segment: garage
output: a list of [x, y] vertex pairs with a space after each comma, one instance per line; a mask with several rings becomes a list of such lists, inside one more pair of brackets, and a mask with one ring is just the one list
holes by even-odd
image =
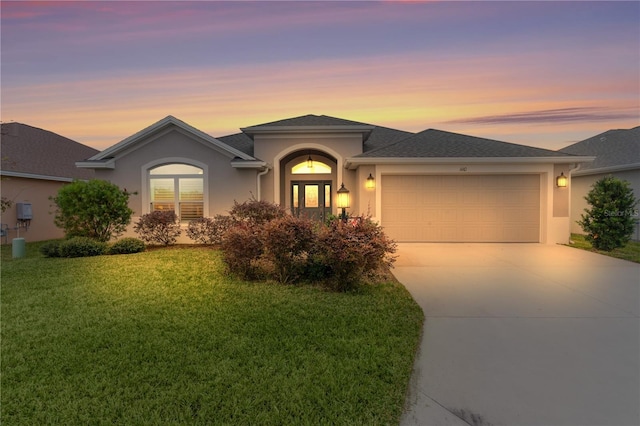
[[540, 174], [519, 174], [497, 175], [383, 175], [381, 189], [381, 221], [386, 233], [398, 242], [540, 242]]

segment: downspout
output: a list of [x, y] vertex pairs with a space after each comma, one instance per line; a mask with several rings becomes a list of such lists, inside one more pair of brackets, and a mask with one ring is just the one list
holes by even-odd
[[257, 173], [257, 200], [261, 202], [261, 177], [267, 174], [271, 169], [267, 164], [263, 170]]

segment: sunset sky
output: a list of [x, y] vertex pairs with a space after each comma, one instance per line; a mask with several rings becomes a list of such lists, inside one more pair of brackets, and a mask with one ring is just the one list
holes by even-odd
[[102, 150], [170, 114], [216, 137], [237, 132], [239, 128], [300, 115], [321, 114], [411, 131], [432, 128], [555, 149], [613, 128], [630, 128], [640, 125], [640, 2], [293, 2], [175, 2], [151, 1], [19, 2], [1, 1], [1, 121], [16, 121], [49, 130]]

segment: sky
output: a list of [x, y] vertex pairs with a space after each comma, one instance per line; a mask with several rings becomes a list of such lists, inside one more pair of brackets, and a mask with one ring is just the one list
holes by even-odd
[[1, 1], [1, 74], [0, 121], [18, 122], [49, 130], [98, 149], [106, 148], [171, 114], [216, 138], [239, 132], [239, 128], [307, 114], [326, 115], [415, 132], [430, 128], [553, 149], [611, 130], [640, 126], [640, 2], [543, 2], [509, 1], [444, 2], [398, 1], [292, 1], [230, 2], [144, 1], [20, 2]]

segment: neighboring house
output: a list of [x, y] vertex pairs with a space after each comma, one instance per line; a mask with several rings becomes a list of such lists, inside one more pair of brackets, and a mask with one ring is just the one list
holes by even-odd
[[[595, 156], [596, 158], [592, 163], [582, 164], [577, 170], [573, 171], [573, 182], [571, 204], [571, 233], [584, 233], [580, 226], [576, 223], [581, 217], [588, 205], [584, 198], [591, 189], [592, 185], [601, 178], [610, 175], [629, 182], [636, 198], [640, 200], [640, 126], [630, 129], [610, 130], [577, 143], [568, 146], [560, 150], [562, 152], [577, 155]], [[640, 241], [640, 227], [637, 222], [632, 239]]]
[[[95, 176], [93, 170], [75, 168], [75, 162], [96, 154], [97, 150], [49, 131], [14, 122], [1, 124], [0, 151], [2, 159], [0, 170], [2, 195], [12, 202], [12, 206], [2, 213], [1, 222], [8, 231], [1, 239], [2, 243], [9, 242], [18, 235], [29, 241], [38, 241], [63, 237], [63, 232], [54, 225], [53, 207], [49, 197], [54, 196], [63, 185], [76, 179], [89, 179]], [[26, 229], [27, 221], [19, 221], [17, 217], [18, 203], [30, 204], [32, 217]], [[19, 223], [21, 228], [17, 229]]]
[[108, 180], [136, 194], [129, 201], [136, 217], [154, 210], [174, 209], [185, 225], [192, 218], [227, 213], [235, 200], [243, 201], [251, 197], [278, 203], [297, 214], [319, 218], [339, 213], [337, 192], [343, 183], [350, 192], [349, 214], [368, 214], [380, 222], [390, 236], [398, 241], [448, 242], [521, 242], [566, 243], [569, 238], [569, 198], [571, 185], [562, 189], [556, 186], [556, 176], [568, 176], [577, 165], [592, 158], [429, 129], [417, 134], [328, 116], [307, 115], [243, 128], [241, 133], [215, 138], [171, 116], [165, 118], [84, 161], [77, 162], [78, 167], [95, 170], [97, 178]]

